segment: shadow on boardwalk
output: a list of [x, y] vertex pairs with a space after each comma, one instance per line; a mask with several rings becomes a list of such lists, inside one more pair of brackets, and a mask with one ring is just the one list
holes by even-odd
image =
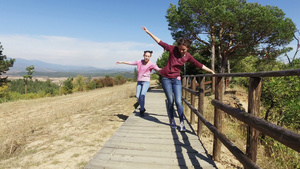
[[[105, 144], [101, 149], [86, 166], [85, 169], [96, 168], [160, 168], [169, 168], [171, 169], [178, 168], [182, 169], [187, 168], [217, 168], [214, 162], [210, 158], [191, 126], [185, 121], [187, 132], [180, 132], [178, 127], [174, 129], [170, 127], [165, 104], [165, 96], [163, 90], [158, 89], [148, 91], [146, 98], [146, 107], [145, 117], [139, 117], [139, 111], [135, 110], [118, 130]], [[176, 116], [175, 120], [179, 125], [179, 120]]]

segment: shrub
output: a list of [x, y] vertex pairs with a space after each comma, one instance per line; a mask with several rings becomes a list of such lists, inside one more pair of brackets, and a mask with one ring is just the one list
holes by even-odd
[[66, 94], [64, 95], [68, 94], [72, 94], [73, 92], [73, 86], [74, 88], [72, 81], [73, 81], [73, 77], [69, 77], [68, 79], [63, 82], [62, 93], [62, 94]]
[[126, 83], [126, 79], [122, 76], [120, 75], [118, 75], [114, 77], [114, 84], [116, 85], [120, 85]]

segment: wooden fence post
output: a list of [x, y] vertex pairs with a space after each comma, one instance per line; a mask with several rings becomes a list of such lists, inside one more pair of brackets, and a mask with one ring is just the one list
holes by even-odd
[[[195, 123], [195, 112], [194, 114], [191, 108], [190, 110], [190, 116], [191, 114], [190, 119], [190, 123], [193, 124]], [[191, 86], [192, 90], [194, 90], [195, 92], [196, 88], [196, 77], [193, 77], [191, 82]], [[191, 92], [191, 104], [194, 108], [195, 106], [195, 97], [194, 93]]]
[[[200, 77], [199, 80], [199, 89], [198, 93], [199, 91], [198, 102], [198, 110], [201, 115], [205, 114], [204, 113], [204, 104], [205, 88], [205, 77]], [[197, 134], [198, 138], [199, 136], [199, 139], [202, 133], [203, 124], [198, 116]]]
[[[186, 77], [183, 77], [182, 80], [182, 86], [185, 87], [186, 81]], [[182, 88], [182, 95], [185, 99], [185, 93], [186, 93], [185, 89]]]
[[[260, 100], [262, 85], [262, 78], [257, 78], [254, 77], [250, 78], [249, 90], [248, 97], [248, 113], [250, 114], [258, 117], [260, 113]], [[258, 143], [259, 131], [258, 131], [253, 128], [249, 126], [248, 127], [247, 138], [246, 153], [249, 158], [255, 163], [256, 163], [257, 157], [257, 147]]]
[[[185, 87], [189, 86], [188, 85], [188, 77], [184, 77], [183, 80], [183, 84], [181, 84]], [[187, 94], [188, 92], [184, 89], [182, 90], [184, 91], [183, 94], [184, 99], [187, 99]], [[183, 106], [184, 112], [188, 112], [185, 110], [187, 110], [187, 106], [185, 103]], [[187, 114], [186, 115], [187, 117]]]
[[[215, 85], [215, 99], [221, 101], [223, 100], [223, 90], [224, 78], [222, 77], [216, 77]], [[214, 125], [221, 133], [222, 131], [222, 119], [223, 115], [222, 110], [219, 109], [215, 107], [214, 112]], [[214, 135], [213, 152], [213, 159], [216, 161], [220, 161], [221, 146], [222, 144], [220, 140], [215, 136]]]
[[215, 84], [216, 82], [215, 81], [216, 77], [211, 77], [212, 86], [210, 87], [212, 87], [211, 90], [212, 94], [216, 93], [215, 92]]

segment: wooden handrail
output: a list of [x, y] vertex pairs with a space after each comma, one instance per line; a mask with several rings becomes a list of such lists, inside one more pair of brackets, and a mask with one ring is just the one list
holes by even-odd
[[191, 75], [185, 75], [182, 77], [275, 77], [292, 76], [299, 76], [300, 74], [300, 69], [290, 69], [290, 70], [272, 71], [259, 72], [249, 73], [225, 73], [209, 74]]
[[276, 125], [267, 121], [252, 115], [248, 113], [244, 112], [237, 108], [232, 107], [217, 100], [212, 100], [212, 104], [216, 107], [236, 118], [241, 121], [247, 124], [265, 134], [271, 137], [285, 145], [299, 152], [300, 152], [300, 134], [298, 134], [294, 132], [284, 128]]
[[197, 111], [186, 99], [182, 98], [183, 100], [188, 106], [199, 118], [213, 134], [217, 136], [220, 140], [228, 149], [242, 164], [248, 168], [253, 168], [251, 169], [260, 168], [252, 161], [239, 149], [222, 133], [214, 126], [201, 115], [200, 112]]
[[[260, 97], [262, 89], [262, 77], [273, 77], [296, 76], [300, 76], [300, 69], [292, 69], [290, 70], [274, 71], [250, 73], [233, 73], [229, 74], [225, 73], [214, 74], [188, 75], [183, 75], [183, 86], [182, 88], [184, 93], [182, 99], [191, 110], [195, 114], [198, 116], [198, 129], [197, 134], [199, 138], [200, 136], [202, 128], [202, 121], [214, 134], [213, 157], [214, 160], [219, 161], [221, 149], [221, 142], [225, 145], [238, 160], [243, 164], [245, 168], [259, 168], [255, 163], [256, 161], [259, 131], [271, 137], [285, 145], [299, 152], [300, 152], [300, 135], [296, 133], [266, 121], [256, 116], [260, 115]], [[248, 111], [247, 113], [223, 103], [223, 93], [224, 77], [249, 77], [250, 82], [248, 94]], [[227, 113], [248, 125], [247, 136], [246, 154], [242, 155], [236, 147], [230, 142], [222, 132], [222, 114]], [[209, 82], [205, 82], [205, 77], [213, 77], [212, 81], [215, 81], [215, 98], [212, 102], [212, 104], [215, 108], [214, 123], [214, 127], [204, 118], [203, 113], [204, 97], [206, 92], [210, 91], [212, 90], [205, 90], [205, 85], [209, 84]], [[187, 97], [187, 92], [191, 94], [191, 96], [199, 96], [199, 101], [198, 110], [194, 108], [193, 103], [189, 103]], [[192, 86], [199, 86], [197, 90], [189, 88]], [[190, 83], [198, 83], [196, 84], [188, 84]], [[243, 158], [247, 155], [247, 159]], [[191, 99], [192, 102], [196, 99]], [[252, 161], [255, 165], [253, 166]]]

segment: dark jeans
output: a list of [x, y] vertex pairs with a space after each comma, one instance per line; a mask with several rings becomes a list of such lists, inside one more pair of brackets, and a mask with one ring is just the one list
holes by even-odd
[[[168, 101], [167, 106], [168, 115], [170, 119], [173, 119], [175, 110], [174, 109], [174, 102], [175, 102], [179, 116], [180, 122], [183, 122], [183, 107], [181, 99], [182, 95], [182, 86], [181, 81], [176, 78], [170, 78], [162, 77], [162, 86]], [[174, 94], [174, 99], [173, 96], [173, 92]]]

